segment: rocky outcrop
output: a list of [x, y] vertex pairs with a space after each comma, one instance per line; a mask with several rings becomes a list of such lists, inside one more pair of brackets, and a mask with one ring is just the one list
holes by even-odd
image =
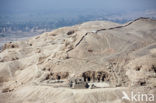
[[18, 48], [18, 44], [11, 42], [4, 44], [4, 47], [3, 45], [2, 50], [14, 48]]

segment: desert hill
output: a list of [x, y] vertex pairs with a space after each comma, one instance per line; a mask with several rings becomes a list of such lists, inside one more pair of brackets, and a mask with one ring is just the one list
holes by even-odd
[[[65, 27], [54, 30], [53, 31], [44, 33], [26, 40], [11, 42], [4, 45], [0, 53], [0, 83], [1, 89], [0, 98], [0, 102], [7, 103], [135, 103], [131, 101], [122, 100], [122, 91], [126, 91], [129, 95], [131, 91], [137, 92], [150, 93], [156, 94], [156, 25], [156, 21], [148, 18], [140, 18], [125, 24], [121, 24], [105, 21], [93, 21], [69, 27]], [[143, 101], [139, 102], [143, 103]]]

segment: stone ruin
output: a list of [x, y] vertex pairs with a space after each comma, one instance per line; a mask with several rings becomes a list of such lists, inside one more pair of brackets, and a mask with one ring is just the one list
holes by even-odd
[[[105, 85], [102, 84], [109, 84], [110, 80], [110, 76], [107, 72], [103, 71], [87, 71], [85, 72], [84, 72], [78, 75], [71, 76], [70, 73], [66, 72], [58, 72], [50, 73], [46, 73], [39, 78], [40, 83], [44, 82], [45, 81], [49, 81], [46, 83], [54, 83], [52, 84], [60, 83], [58, 84], [62, 83], [67, 87], [69, 87], [75, 89], [81, 89], [92, 88], [96, 88], [109, 87]], [[102, 86], [98, 86], [97, 84], [104, 85]]]
[[[69, 81], [69, 85], [71, 88], [78, 89], [91, 88], [95, 88], [97, 87], [98, 89], [98, 85], [95, 84], [101, 84], [105, 83], [106, 84], [107, 81], [108, 83], [110, 78], [107, 72], [103, 71], [88, 71], [81, 74], [81, 75], [70, 79]], [[106, 87], [106, 85], [103, 85], [104, 86], [99, 86], [102, 87]]]

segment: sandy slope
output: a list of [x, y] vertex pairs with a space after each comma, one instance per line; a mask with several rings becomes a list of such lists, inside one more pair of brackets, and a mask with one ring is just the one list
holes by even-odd
[[[44, 33], [38, 36], [33, 37], [27, 40], [10, 43], [5, 44], [0, 54], [0, 73], [1, 91], [4, 92], [0, 94], [0, 101], [8, 103], [78, 103], [128, 103], [133, 101], [128, 101], [122, 100], [122, 91], [126, 91], [128, 94], [132, 91], [146, 93], [151, 93], [156, 94], [155, 88], [156, 86], [156, 27], [156, 21], [150, 19], [144, 18], [140, 18], [136, 20], [125, 24], [118, 24], [110, 22], [104, 21], [93, 21], [70, 27], [66, 27], [54, 30], [51, 32]], [[70, 88], [68, 84], [73, 78], [77, 79], [82, 78], [88, 82], [94, 83], [98, 81], [103, 88], [85, 89], [74, 89]], [[58, 79], [61, 79], [59, 80], [64, 82], [58, 83]], [[108, 87], [105, 87], [105, 83], [109, 85]], [[57, 83], [53, 82], [57, 81]]]

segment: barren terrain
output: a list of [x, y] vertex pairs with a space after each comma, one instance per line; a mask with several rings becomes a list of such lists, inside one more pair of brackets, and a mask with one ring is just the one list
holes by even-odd
[[[123, 95], [123, 91], [130, 95], [132, 91], [136, 93], [152, 94], [156, 96], [156, 21], [146, 18], [140, 18], [125, 24], [121, 24], [105, 21], [92, 21], [70, 27], [65, 27], [54, 30], [53, 31], [44, 33], [26, 40], [7, 43], [4, 45], [0, 53], [0, 103], [136, 103], [149, 103], [148, 101], [140, 101], [122, 100]], [[150, 103], [155, 103], [156, 99], [155, 100]]]

